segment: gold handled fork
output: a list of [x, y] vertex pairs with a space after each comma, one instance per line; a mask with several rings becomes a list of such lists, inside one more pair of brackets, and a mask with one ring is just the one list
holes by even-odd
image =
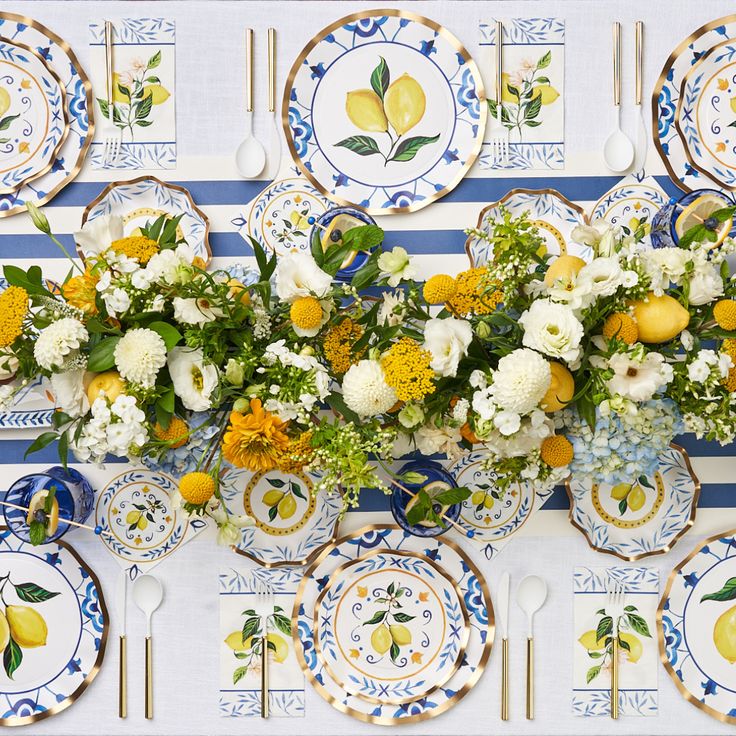
[[494, 123], [491, 128], [491, 136], [489, 141], [494, 165], [499, 166], [508, 163], [509, 147], [509, 131], [503, 123], [502, 119], [503, 113], [502, 97], [503, 81], [502, 77], [503, 61], [503, 23], [497, 19], [495, 31], [495, 93], [496, 113], [495, 120], [491, 118]]
[[611, 681], [610, 698], [610, 714], [612, 719], [618, 719], [619, 713], [619, 620], [624, 615], [625, 588], [621, 582], [609, 578], [607, 586], [607, 593], [606, 614], [612, 618], [612, 629], [611, 633], [612, 641]]
[[107, 108], [108, 113], [107, 117], [103, 117], [103, 122], [101, 128], [101, 135], [103, 144], [102, 157], [102, 166], [114, 165], [119, 155], [122, 137], [122, 131], [114, 122], [113, 77], [114, 73], [113, 66], [113, 27], [111, 21], [105, 21], [104, 28]]
[[261, 618], [261, 718], [269, 718], [269, 661], [268, 632], [268, 621], [273, 612], [274, 606], [273, 594], [269, 586], [264, 582], [258, 582], [256, 589], [256, 608]]

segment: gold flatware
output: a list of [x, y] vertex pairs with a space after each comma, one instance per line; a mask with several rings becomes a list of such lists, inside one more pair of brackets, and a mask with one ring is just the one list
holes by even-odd
[[607, 167], [615, 173], [622, 173], [626, 171], [632, 166], [635, 156], [634, 146], [631, 140], [621, 129], [621, 25], [616, 21], [613, 25], [613, 91], [614, 113], [614, 128], [605, 142], [603, 152], [604, 161]]
[[254, 32], [252, 28], [247, 28], [245, 38], [246, 60], [246, 110], [245, 119], [246, 127], [245, 136], [238, 148], [235, 155], [236, 165], [241, 176], [247, 179], [253, 179], [260, 175], [266, 163], [266, 154], [263, 146], [253, 133], [253, 72], [254, 50]]
[[489, 139], [494, 165], [502, 165], [508, 162], [509, 146], [509, 131], [503, 123], [503, 106], [502, 102], [503, 80], [502, 76], [503, 62], [503, 22], [497, 19], [495, 29], [495, 102], [496, 108], [495, 123], [491, 128], [491, 138]]
[[114, 124], [113, 63], [113, 27], [111, 21], [105, 21], [104, 26], [105, 54], [106, 79], [107, 117], [103, 116], [103, 121], [101, 133], [103, 145], [102, 158], [103, 167], [114, 164], [119, 155], [122, 136], [122, 130]]
[[501, 719], [505, 721], [509, 720], [509, 694], [508, 623], [510, 596], [510, 576], [508, 572], [504, 572], [499, 585], [498, 614], [502, 639], [502, 681], [501, 704]]
[[634, 167], [634, 171], [640, 171], [646, 163], [647, 145], [648, 140], [642, 105], [643, 63], [643, 48], [644, 26], [643, 21], [636, 21], [635, 26], [635, 102], [637, 123], [636, 146], [636, 151]]
[[533, 620], [535, 614], [543, 605], [547, 596], [547, 587], [545, 582], [541, 577], [534, 575], [528, 575], [521, 582], [517, 590], [517, 603], [527, 616], [528, 622], [528, 630], [526, 656], [526, 717], [529, 721], [534, 719], [534, 653]]
[[120, 629], [119, 642], [119, 695], [118, 700], [119, 714], [119, 718], [127, 718], [127, 638], [126, 634], [127, 622], [127, 586], [128, 574], [126, 570], [122, 570], [120, 574], [117, 596], [118, 610], [118, 616]]
[[147, 625], [145, 644], [145, 719], [153, 719], [153, 672], [152, 649], [152, 634], [151, 625], [152, 615], [161, 603], [163, 596], [162, 586], [157, 577], [147, 574], [136, 579], [133, 586], [133, 598], [139, 609], [146, 615]]
[[612, 629], [611, 633], [612, 641], [611, 679], [610, 700], [610, 715], [612, 719], [618, 719], [619, 710], [619, 620], [624, 612], [625, 590], [622, 583], [609, 578], [607, 590], [606, 614], [612, 618]]
[[256, 607], [261, 617], [261, 718], [269, 718], [269, 661], [268, 632], [268, 621], [273, 612], [273, 594], [269, 586], [263, 582], [258, 582], [256, 590]]
[[269, 146], [269, 161], [268, 166], [269, 178], [274, 178], [280, 167], [281, 152], [280, 127], [276, 111], [276, 29], [271, 27], [268, 31], [268, 83], [269, 87], [268, 94], [268, 109], [272, 119]]

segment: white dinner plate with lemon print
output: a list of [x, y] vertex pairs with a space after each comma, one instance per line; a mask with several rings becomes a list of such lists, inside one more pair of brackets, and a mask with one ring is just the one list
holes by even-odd
[[579, 480], [572, 477], [566, 485], [570, 503], [570, 522], [586, 536], [592, 548], [631, 561], [668, 552], [676, 542], [693, 524], [700, 490], [700, 484], [692, 469], [687, 453], [679, 446], [673, 444], [660, 456], [658, 470], [651, 476], [641, 476], [628, 482], [615, 485], [593, 483], [587, 479]]
[[[440, 715], [456, 704], [478, 682], [489, 658], [494, 634], [494, 619], [490, 596], [483, 577], [469, 557], [451, 540], [436, 538], [419, 538], [395, 526], [368, 526], [329, 545], [312, 558], [297, 592], [293, 612], [296, 623], [292, 630], [300, 663], [318, 693], [337, 710], [365, 722], [384, 725], [415, 723]], [[401, 703], [375, 702], [381, 698], [394, 700], [391, 693], [376, 692], [371, 683], [378, 684], [374, 677], [352, 682], [359, 687], [360, 694], [351, 694], [327, 669], [317, 647], [316, 636], [321, 634], [327, 621], [318, 620], [320, 599], [335, 575], [340, 580], [345, 566], [357, 560], [366, 561], [371, 553], [378, 554], [377, 563], [390, 565], [397, 573], [402, 564], [391, 561], [392, 553], [399, 560], [426, 559], [434, 570], [441, 570], [445, 580], [454, 581], [455, 594], [439, 577], [430, 587], [436, 592], [445, 591], [453, 600], [458, 591], [468, 619], [468, 642], [460, 665], [440, 687]], [[420, 593], [429, 593], [428, 587], [415, 579], [410, 584], [405, 570], [400, 578], [381, 572], [375, 586], [366, 585], [366, 596], [362, 598], [357, 584], [348, 592], [349, 584], [342, 589], [358, 618], [370, 611], [371, 617], [379, 618], [383, 598], [394, 599], [393, 612], [422, 613]], [[422, 643], [420, 631], [409, 628], [416, 619], [405, 622], [397, 621], [409, 629], [411, 643], [397, 645], [400, 650]], [[403, 608], [396, 608], [397, 585], [389, 595], [388, 588], [394, 580], [406, 582], [412, 594], [402, 594], [397, 598]], [[340, 623], [335, 635], [340, 635], [344, 629], [350, 631], [352, 610], [336, 616]], [[360, 640], [352, 643], [361, 646], [366, 636], [369, 645], [375, 623], [356, 633]], [[434, 678], [434, 668], [440, 669], [439, 658], [425, 671], [430, 680]], [[396, 629], [398, 641], [409, 642], [405, 631]], [[385, 646], [385, 637], [376, 635], [376, 643]], [[440, 605], [433, 602], [431, 611], [439, 611]], [[383, 656], [380, 662], [391, 668]], [[430, 568], [425, 565], [423, 574], [427, 575]], [[348, 658], [352, 647], [348, 641]], [[363, 603], [371, 594], [369, 604]], [[447, 614], [447, 604], [441, 604]]]
[[635, 174], [625, 178], [601, 197], [592, 208], [591, 220], [604, 219], [613, 225], [627, 229], [631, 233], [635, 232], [643, 224], [647, 233], [655, 214], [668, 202], [669, 198], [653, 177], [638, 178]]
[[289, 148], [296, 164], [317, 189], [338, 204], [359, 206], [372, 215], [414, 211], [449, 193], [466, 174], [481, 149], [487, 111], [481, 75], [467, 51], [448, 30], [426, 18], [399, 9], [366, 10], [334, 22], [310, 41], [293, 64], [285, 88], [282, 107], [283, 124]]
[[72, 705], [96, 676], [104, 656], [109, 623], [102, 590], [95, 574], [69, 545], [62, 541], [35, 547], [19, 539], [5, 527], [0, 527], [0, 644], [3, 654], [3, 663], [0, 669], [0, 691], [2, 699], [0, 726], [26, 725], [53, 715]]
[[682, 695], [695, 706], [722, 722], [736, 724], [736, 684], [734, 680], [734, 665], [736, 658], [736, 530], [732, 529], [705, 540], [672, 571], [657, 613], [660, 655], [667, 671]]
[[399, 705], [427, 696], [446, 682], [459, 667], [469, 637], [469, 622], [459, 589], [433, 562], [415, 553], [380, 549], [371, 552], [335, 571], [318, 597], [314, 617], [318, 627], [315, 638], [317, 652], [330, 676], [348, 692], [372, 702]]
[[[497, 220], [503, 220], [502, 208], [509, 211], [513, 217], [519, 217], [526, 212], [544, 240], [545, 252], [552, 255], [570, 254], [590, 262], [592, 255], [591, 248], [572, 242], [571, 233], [577, 226], [588, 224], [588, 219], [583, 209], [566, 198], [558, 192], [550, 189], [542, 190], [513, 189], [500, 200], [488, 205], [481, 210], [476, 228], [488, 234]], [[475, 235], [471, 235], [466, 242], [466, 251], [472, 267], [478, 267], [487, 264], [492, 258], [491, 247], [487, 241]]]
[[40, 55], [26, 45], [0, 38], [0, 195], [12, 192], [27, 182], [37, 178], [50, 169], [57, 153], [65, 140], [69, 128], [65, 107], [65, 93], [61, 81]]
[[335, 538], [343, 502], [339, 493], [313, 492], [318, 475], [311, 473], [286, 474], [276, 469], [253, 474], [243, 469], [231, 469], [223, 476], [220, 488], [224, 503], [231, 514], [250, 516], [254, 521], [253, 525], [242, 528], [239, 542], [233, 545], [233, 550], [267, 567], [303, 564], [312, 553]]

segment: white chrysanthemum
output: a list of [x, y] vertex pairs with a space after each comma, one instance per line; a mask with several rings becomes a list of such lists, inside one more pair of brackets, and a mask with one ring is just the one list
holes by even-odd
[[114, 354], [115, 364], [122, 378], [132, 383], [148, 388], [154, 385], [159, 371], [166, 364], [166, 345], [160, 335], [152, 330], [145, 328], [138, 328], [129, 331], [120, 339], [115, 348]]
[[82, 343], [87, 342], [89, 335], [86, 328], [79, 320], [68, 317], [51, 323], [40, 332], [34, 347], [34, 356], [38, 365], [47, 370], [52, 370], [59, 367], [79, 349]]
[[348, 407], [362, 417], [375, 416], [386, 412], [399, 401], [396, 392], [386, 383], [383, 369], [379, 361], [371, 360], [362, 360], [350, 367], [343, 379], [342, 389], [345, 402]]
[[527, 348], [521, 348], [514, 351], [500, 360], [494, 373], [490, 393], [496, 404], [504, 409], [517, 414], [527, 414], [537, 406], [548, 390], [551, 380], [551, 373], [548, 361], [535, 351]]

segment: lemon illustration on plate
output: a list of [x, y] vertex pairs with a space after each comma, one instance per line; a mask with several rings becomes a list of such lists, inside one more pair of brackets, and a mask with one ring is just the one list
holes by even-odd
[[276, 489], [271, 489], [264, 494], [263, 498], [263, 502], [269, 509], [269, 517], [271, 521], [277, 516], [282, 519], [288, 519], [292, 517], [297, 509], [297, 503], [295, 497], [291, 492], [287, 492]]
[[388, 651], [391, 646], [393, 640], [388, 626], [384, 625], [380, 625], [372, 632], [370, 640], [372, 648], [379, 654], [383, 655]]
[[146, 529], [149, 523], [143, 511], [139, 510], [131, 510], [126, 516], [126, 522], [130, 527], [138, 529], [142, 531]]
[[6, 88], [0, 86], [0, 118], [7, 112], [10, 107], [11, 103], [11, 98], [9, 93]]
[[388, 122], [381, 100], [373, 90], [365, 89], [361, 89], [348, 92], [346, 102], [346, 111], [349, 118], [359, 129], [370, 132], [386, 132], [388, 128]]
[[624, 503], [620, 505], [622, 513], [627, 509], [633, 511], [638, 511], [643, 507], [646, 500], [646, 494], [639, 483], [620, 483], [613, 487], [610, 492], [611, 498]]
[[410, 630], [402, 624], [393, 624], [389, 626], [389, 631], [392, 641], [399, 646], [402, 646], [410, 644], [412, 640], [412, 635]]
[[[715, 647], [719, 654], [731, 664], [736, 663], [736, 605], [733, 605], [719, 615], [714, 626], [712, 636]], [[702, 596], [701, 603], [706, 601], [725, 602], [733, 601], [736, 597], [736, 577], [732, 577], [726, 581], [720, 590]]]
[[404, 73], [388, 87], [384, 99], [384, 107], [386, 116], [394, 129], [400, 136], [405, 134], [420, 122], [424, 115], [426, 107], [426, 96], [420, 84], [408, 74]]
[[9, 605], [5, 613], [11, 636], [18, 645], [25, 648], [34, 648], [46, 645], [48, 630], [46, 622], [42, 615], [32, 608], [25, 606]]

